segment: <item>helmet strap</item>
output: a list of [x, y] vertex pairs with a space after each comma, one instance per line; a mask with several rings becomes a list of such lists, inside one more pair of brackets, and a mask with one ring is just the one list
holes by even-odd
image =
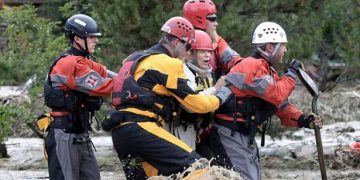
[[274, 62], [272, 62], [274, 58], [274, 57], [278, 50], [280, 46], [280, 43], [276, 43], [275, 47], [272, 53], [270, 54], [260, 48], [260, 46], [256, 46], [257, 51], [259, 51], [262, 56], [271, 64]]
[[180, 52], [179, 53], [179, 48], [178, 48], [174, 45], [173, 45], [169, 39], [165, 36], [163, 38], [166, 43], [167, 45], [168, 43], [168, 46], [172, 49], [172, 53], [171, 53], [173, 57], [177, 58], [179, 56]]
[[87, 37], [83, 38], [85, 43], [84, 42], [85, 46], [85, 49], [78, 43], [74, 40], [75, 44], [79, 47], [81, 51], [85, 52], [86, 54], [90, 54], [88, 50], [87, 43], [87, 39], [85, 38]]

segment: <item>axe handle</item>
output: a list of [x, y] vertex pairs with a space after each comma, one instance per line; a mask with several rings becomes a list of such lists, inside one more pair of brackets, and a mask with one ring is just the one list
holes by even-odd
[[[320, 167], [321, 174], [322, 180], [327, 180], [325, 165], [324, 160], [323, 148], [322, 144], [322, 140], [320, 130], [318, 127], [315, 127], [315, 133], [316, 143], [318, 155], [318, 159]], [[312, 100], [312, 112], [316, 114], [317, 114], [317, 101], [318, 97], [319, 96], [315, 95]]]
[[[325, 167], [323, 150], [322, 143], [321, 135], [320, 130], [318, 127], [315, 127], [315, 135], [317, 150], [318, 154], [318, 158], [321, 174], [322, 180], [327, 180], [326, 171]], [[317, 105], [318, 93], [319, 92], [315, 93], [313, 88], [305, 78], [305, 77], [303, 76], [307, 76], [306, 72], [302, 71], [298, 70], [300, 71], [297, 71], [298, 76], [301, 81], [313, 97], [312, 102], [312, 112], [316, 114], [318, 114], [317, 109]]]
[[320, 131], [320, 129], [316, 127], [315, 129], [315, 133], [316, 143], [318, 155], [318, 159], [320, 167], [321, 174], [322, 180], [327, 180], [326, 172], [325, 167], [324, 158], [322, 142]]

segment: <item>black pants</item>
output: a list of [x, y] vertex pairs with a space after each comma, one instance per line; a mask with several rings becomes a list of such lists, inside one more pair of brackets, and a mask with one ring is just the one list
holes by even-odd
[[[145, 179], [150, 171], [157, 171], [157, 175], [163, 175], [167, 176], [182, 171], [197, 159], [202, 157], [196, 153], [186, 144], [159, 126], [154, 122], [139, 122], [137, 123], [129, 123], [117, 128], [112, 131], [112, 136], [114, 147], [118, 154], [120, 161], [124, 163], [124, 169], [127, 179]], [[134, 157], [140, 157], [153, 167], [148, 166], [142, 169], [131, 167], [129, 164]]]

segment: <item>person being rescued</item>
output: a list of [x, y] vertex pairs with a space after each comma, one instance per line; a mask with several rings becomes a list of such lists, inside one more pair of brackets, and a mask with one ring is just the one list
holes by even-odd
[[212, 68], [214, 75], [214, 79], [217, 80], [222, 76], [228, 73], [231, 67], [240, 62], [242, 58], [239, 53], [232, 49], [225, 40], [218, 34], [217, 29], [219, 25], [218, 21], [216, 4], [211, 0], [187, 0], [182, 7], [183, 17], [191, 22], [195, 29], [200, 30], [207, 33], [210, 37], [212, 41], [212, 50], [210, 54], [210, 64]]
[[[214, 77], [210, 63], [211, 53], [213, 50], [211, 37], [205, 32], [200, 30], [195, 30], [195, 40], [192, 44], [189, 56], [185, 60], [184, 67], [185, 75], [188, 79], [187, 83], [192, 90], [201, 94], [208, 95], [212, 95], [216, 93], [216, 91], [225, 85], [225, 76], [221, 77], [216, 83], [215, 86], [213, 81]], [[177, 116], [174, 121], [168, 122], [163, 127], [188, 145], [193, 149], [199, 149], [201, 140], [201, 135], [205, 135], [206, 130], [210, 123], [211, 116], [211, 112], [202, 114], [194, 113], [181, 104], [177, 112]], [[195, 150], [201, 155], [203, 154], [199, 151]]]
[[[150, 48], [144, 51], [138, 51], [132, 54], [125, 59], [117, 77], [114, 82], [114, 86], [112, 96], [112, 103], [116, 110], [110, 111], [102, 123], [103, 129], [112, 130], [112, 138], [114, 146], [120, 160], [127, 179], [145, 179], [152, 176], [159, 175], [163, 175], [168, 176], [182, 171], [198, 159], [202, 157], [185, 143], [174, 136], [163, 128], [164, 121], [170, 121], [174, 120], [174, 112], [178, 103], [194, 113], [206, 113], [211, 112], [218, 108], [222, 102], [225, 102], [231, 93], [229, 89], [225, 87], [220, 88], [212, 95], [200, 94], [191, 89], [188, 85], [188, 78], [185, 76], [183, 62], [178, 58], [184, 58], [189, 50], [194, 39], [194, 29], [190, 22], [184, 18], [180, 17], [174, 17], [165, 22], [161, 29], [163, 34], [159, 42]], [[135, 160], [139, 158], [143, 159], [140, 163]]]

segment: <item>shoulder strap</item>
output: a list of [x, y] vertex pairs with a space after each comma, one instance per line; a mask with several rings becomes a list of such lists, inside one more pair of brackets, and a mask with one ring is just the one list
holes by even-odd
[[67, 53], [63, 54], [56, 58], [50, 68], [48, 74], [48, 83], [52, 88], [51, 80], [51, 76], [50, 75], [53, 68], [57, 63], [59, 60], [71, 54], [65, 54]]
[[147, 50], [143, 51], [137, 52], [129, 56], [129, 59], [132, 58], [134, 62], [134, 63], [131, 68], [131, 75], [134, 75], [136, 68], [139, 62], [145, 58], [151, 55], [158, 54], [161, 52], [155, 52], [150, 50]]

